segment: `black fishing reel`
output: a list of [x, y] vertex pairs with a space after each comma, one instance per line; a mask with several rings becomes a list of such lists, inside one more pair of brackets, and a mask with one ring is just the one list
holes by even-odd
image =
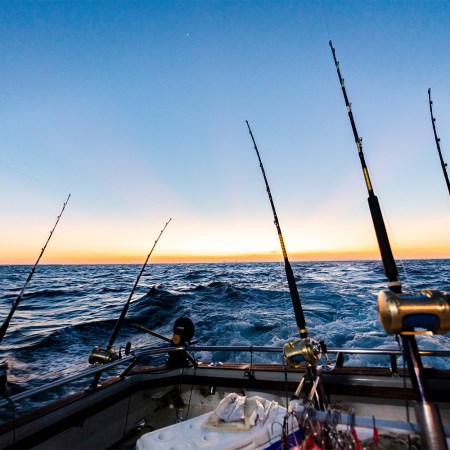
[[283, 357], [287, 365], [293, 368], [298, 368], [314, 366], [320, 359], [322, 355], [322, 345], [316, 340], [307, 337], [296, 341], [286, 343], [283, 348]]
[[[174, 346], [184, 346], [190, 343], [194, 335], [195, 329], [192, 321], [186, 317], [181, 317], [175, 320], [173, 327], [173, 335], [170, 343]], [[184, 352], [171, 352], [168, 357], [167, 364], [170, 368], [186, 367], [191, 363], [196, 365], [196, 360], [186, 351]]]
[[450, 296], [447, 292], [426, 289], [416, 294], [397, 294], [389, 290], [380, 291], [378, 297], [378, 315], [380, 323], [388, 334], [447, 334], [450, 330]]
[[185, 317], [179, 317], [175, 322], [173, 326], [173, 335], [171, 341], [173, 345], [182, 345], [189, 344], [195, 333], [195, 328], [193, 322], [189, 318]]
[[[135, 323], [132, 324], [133, 327], [145, 332], [162, 340], [169, 343], [172, 346], [177, 347], [196, 343], [197, 342], [192, 340], [195, 332], [195, 328], [193, 322], [187, 317], [181, 317], [175, 320], [173, 327], [173, 333], [172, 338], [169, 338], [156, 332]], [[197, 363], [193, 357], [186, 351], [183, 352], [178, 351], [174, 352], [170, 352], [167, 361], [167, 365], [172, 368], [189, 366], [189, 363], [196, 365]]]

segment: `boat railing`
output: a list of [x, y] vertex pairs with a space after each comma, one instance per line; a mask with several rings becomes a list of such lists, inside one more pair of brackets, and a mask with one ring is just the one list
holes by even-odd
[[[0, 400], [0, 407], [10, 404], [16, 404], [24, 399], [32, 397], [69, 384], [81, 379], [95, 376], [104, 372], [110, 373], [112, 369], [118, 369], [119, 376], [124, 379], [130, 368], [134, 367], [145, 357], [162, 355], [174, 352], [187, 352], [194, 354], [197, 352], [209, 352], [213, 353], [218, 352], [241, 353], [283, 353], [283, 347], [253, 346], [196, 346], [182, 346], [150, 347], [137, 350], [116, 360], [103, 365], [96, 365], [76, 373], [61, 378], [10, 396], [4, 395]], [[344, 355], [358, 354], [361, 355], [376, 355], [385, 356], [390, 359], [392, 374], [398, 373], [396, 359], [403, 354], [401, 350], [385, 349], [365, 349], [357, 348], [351, 349], [329, 348], [327, 353], [336, 355], [335, 363], [334, 367], [343, 367], [344, 363]], [[434, 350], [420, 350], [421, 356], [446, 357], [450, 356], [450, 351]], [[214, 360], [210, 366], [215, 365]], [[128, 366], [124, 371], [123, 366]]]

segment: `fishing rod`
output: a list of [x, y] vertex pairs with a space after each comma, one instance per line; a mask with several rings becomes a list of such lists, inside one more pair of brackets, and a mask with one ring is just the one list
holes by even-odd
[[38, 264], [45, 251], [48, 244], [52, 236], [70, 198], [70, 193], [67, 199], [63, 206], [61, 212], [58, 216], [55, 224], [53, 228], [50, 232], [49, 236], [43, 248], [42, 248], [38, 258], [31, 270], [24, 285], [21, 290], [18, 296], [13, 303], [10, 311], [6, 319], [0, 329], [0, 343], [1, 343], [5, 335], [8, 328], [10, 322], [19, 304], [22, 299], [26, 289], [32, 278]]
[[297, 400], [307, 378], [312, 386], [308, 398], [312, 399], [315, 398], [317, 407], [322, 410], [326, 410], [328, 402], [320, 377], [316, 369], [316, 364], [320, 359], [323, 352], [328, 359], [326, 346], [324, 341], [319, 342], [314, 339], [307, 337], [307, 330], [303, 311], [294, 275], [288, 257], [274, 203], [259, 151], [248, 121], [246, 123], [257, 155], [274, 217], [274, 223], [276, 227], [283, 255], [287, 279], [297, 325], [299, 329], [300, 336], [300, 340], [292, 342], [287, 342], [283, 347], [283, 357], [288, 365], [295, 368], [306, 367], [307, 373], [302, 379], [292, 398]]
[[369, 207], [374, 225], [385, 273], [388, 280], [388, 286], [393, 292], [402, 293], [401, 284], [398, 279], [398, 272], [392, 252], [378, 199], [374, 193], [367, 166], [365, 160], [362, 148], [362, 138], [359, 137], [346, 91], [344, 81], [341, 75], [339, 67], [339, 63], [336, 59], [335, 50], [332, 45], [332, 41], [329, 41], [343, 94], [354, 137], [360, 160], [367, 189], [369, 195], [368, 199]]
[[431, 93], [431, 89], [428, 89], [429, 101], [430, 112], [433, 130], [436, 144], [443, 172], [446, 182], [448, 190], [450, 196], [450, 182], [449, 177], [447, 171], [447, 165], [444, 161], [441, 150], [440, 145], [440, 138], [438, 138], [435, 123], [436, 120], [433, 115], [432, 106]]
[[307, 332], [305, 320], [295, 279], [288, 257], [286, 250], [282, 233], [272, 196], [265, 172], [261, 158], [253, 135], [248, 121], [246, 121], [247, 126], [257, 155], [262, 173], [265, 183], [274, 218], [274, 223], [276, 227], [281, 247], [284, 260], [286, 274], [290, 293], [294, 310], [297, 325], [299, 329], [300, 337], [305, 339], [307, 336]]
[[[102, 364], [113, 361], [119, 357], [113, 349], [113, 346], [124, 321], [127, 312], [133, 295], [153, 251], [166, 228], [172, 219], [170, 218], [166, 223], [155, 241], [138, 275], [133, 287], [117, 321], [107, 344], [106, 350], [102, 350], [99, 346], [94, 347], [89, 356], [89, 362], [92, 364], [96, 363], [98, 364]], [[95, 387], [102, 373], [98, 373], [90, 386]]]
[[402, 294], [401, 284], [398, 279], [398, 274], [378, 200], [374, 193], [362, 149], [362, 141], [357, 132], [351, 108], [340, 71], [334, 48], [330, 39], [330, 45], [352, 128], [369, 196], [369, 206], [378, 241], [385, 272], [388, 279], [388, 291], [380, 291], [378, 298], [378, 313], [381, 324], [386, 331], [391, 334], [400, 334], [403, 347], [403, 356], [408, 366], [411, 382], [416, 395], [417, 402], [415, 408], [422, 444], [425, 448], [434, 450], [447, 449], [446, 438], [439, 411], [438, 406], [431, 403], [428, 385], [416, 340], [414, 335], [425, 333], [421, 331], [416, 332], [414, 328], [427, 329], [426, 334], [443, 334], [449, 331], [449, 325], [450, 295], [439, 291], [424, 290], [419, 294]]

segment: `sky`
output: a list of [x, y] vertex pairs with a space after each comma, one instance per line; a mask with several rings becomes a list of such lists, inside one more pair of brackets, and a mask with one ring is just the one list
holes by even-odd
[[376, 194], [380, 200], [395, 259], [426, 258], [450, 258], [450, 218], [449, 197], [432, 132], [427, 92], [429, 87], [444, 159], [450, 161], [450, 1], [342, 1], [338, 0], [300, 1], [14, 1], [0, 1], [0, 264], [34, 264], [70, 192], [70, 199], [40, 264], [103, 263], [143, 263], [164, 224], [172, 217], [152, 256], [152, 262], [280, 261], [281, 251], [261, 171], [245, 121], [250, 123], [266, 172], [290, 260], [380, 259], [367, 202], [367, 191], [329, 44], [332, 39]]

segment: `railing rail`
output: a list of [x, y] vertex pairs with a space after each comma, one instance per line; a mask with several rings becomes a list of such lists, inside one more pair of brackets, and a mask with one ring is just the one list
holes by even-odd
[[[21, 401], [22, 400], [50, 390], [56, 388], [63, 386], [80, 379], [101, 373], [110, 369], [127, 364], [131, 364], [135, 365], [141, 359], [148, 356], [155, 356], [171, 352], [188, 351], [192, 353], [202, 351], [213, 352], [248, 353], [282, 353], [283, 347], [253, 346], [195, 346], [181, 346], [153, 347], [141, 349], [112, 362], [99, 366], [90, 367], [75, 374], [69, 375], [62, 378], [11, 396], [4, 396], [0, 401], [0, 406]], [[371, 355], [384, 355], [390, 357], [392, 362], [392, 358], [402, 355], [402, 351], [395, 349], [350, 349], [328, 348], [328, 353], [338, 355], [354, 354]], [[434, 350], [420, 350], [421, 356], [446, 357], [450, 356], [450, 351]]]

